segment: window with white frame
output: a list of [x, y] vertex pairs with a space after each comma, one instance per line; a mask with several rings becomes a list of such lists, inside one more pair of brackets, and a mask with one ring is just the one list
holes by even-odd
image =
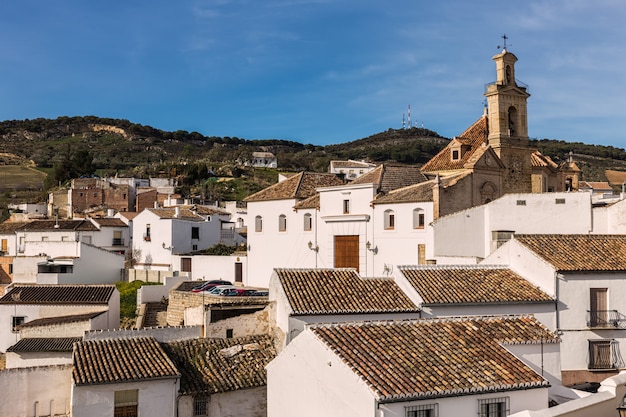
[[304, 225], [304, 231], [311, 231], [312, 229], [312, 215], [309, 213], [305, 213], [303, 217]]
[[262, 224], [262, 217], [258, 215], [255, 218], [255, 232], [262, 232], [263, 227]]
[[287, 227], [287, 222], [286, 215], [282, 214], [280, 215], [279, 216], [279, 231], [282, 232], [286, 231]]
[[384, 211], [384, 226], [385, 230], [394, 230], [395, 228], [395, 213], [393, 210], [389, 209]]
[[427, 404], [416, 406], [411, 406], [405, 407], [405, 417], [438, 417], [438, 403], [432, 404]]
[[425, 224], [425, 215], [424, 210], [420, 208], [417, 208], [413, 210], [413, 228], [416, 229], [423, 229]]
[[509, 415], [509, 397], [498, 397], [500, 398], [478, 399], [478, 417], [504, 417]]

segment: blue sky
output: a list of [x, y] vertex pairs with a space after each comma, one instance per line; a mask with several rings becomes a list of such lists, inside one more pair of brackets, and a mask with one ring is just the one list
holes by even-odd
[[227, 136], [254, 139], [277, 138], [317, 144], [342, 143], [399, 127], [410, 103], [412, 121], [450, 138], [459, 134], [482, 114], [484, 85], [495, 80], [495, 65], [491, 59], [506, 32], [510, 51], [517, 55], [516, 78], [529, 85], [529, 136], [534, 137], [626, 147], [626, 1], [620, 0], [533, 0], [515, 2], [451, 0], [431, 1], [327, 0], [106, 1], [19, 1], [4, 1], [0, 7], [0, 120], [83, 115], [119, 118], [165, 130], [197, 131], [208, 136]]

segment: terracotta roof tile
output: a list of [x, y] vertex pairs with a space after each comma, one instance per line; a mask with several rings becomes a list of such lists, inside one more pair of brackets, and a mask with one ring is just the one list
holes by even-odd
[[20, 230], [34, 231], [45, 230], [63, 230], [86, 231], [98, 231], [98, 228], [88, 220], [80, 219], [82, 220], [36, 220], [26, 223]]
[[190, 209], [180, 208], [180, 213], [178, 217], [176, 217], [176, 208], [148, 208], [145, 209], [153, 213], [162, 219], [177, 219], [191, 221], [204, 221], [204, 218], [201, 216], [192, 212]]
[[23, 338], [14, 345], [8, 348], [6, 352], [71, 352], [74, 343], [82, 341], [82, 337], [67, 337], [65, 338]]
[[288, 199], [305, 199], [315, 194], [317, 188], [330, 186], [343, 185], [344, 181], [334, 174], [322, 173], [301, 172], [286, 179], [278, 183], [264, 189], [246, 198], [244, 201], [249, 202]]
[[415, 289], [427, 305], [440, 304], [498, 304], [551, 302], [555, 301], [551, 297], [508, 268], [499, 266], [480, 266], [463, 265], [461, 266], [399, 266], [398, 269]]
[[548, 382], [501, 345], [504, 344], [531, 343], [557, 343], [558, 339], [533, 317], [523, 316], [502, 316], [486, 318], [429, 319], [389, 322], [365, 322], [349, 324], [315, 325], [309, 328], [323, 342], [357, 375], [372, 389], [379, 401], [422, 399], [536, 388], [549, 386]]
[[419, 168], [414, 166], [391, 166], [383, 164], [354, 180], [351, 184], [376, 184], [378, 193], [386, 193], [392, 190], [427, 181], [426, 175], [425, 177]]
[[229, 339], [194, 339], [163, 344], [164, 349], [177, 367], [181, 373], [180, 393], [185, 394], [209, 394], [232, 391], [240, 389], [265, 386], [267, 382], [265, 367], [276, 355], [273, 339], [266, 335]]
[[361, 278], [354, 269], [284, 269], [276, 268], [275, 272], [286, 295], [294, 315], [348, 314], [369, 313], [416, 312], [420, 309], [403, 293], [392, 278]]
[[51, 317], [42, 318], [33, 320], [16, 327], [17, 330], [34, 327], [54, 325], [61, 324], [81, 322], [90, 320], [100, 315], [105, 313], [105, 311], [101, 311], [97, 312], [94, 312], [82, 314]]
[[16, 231], [24, 228], [25, 225], [29, 223], [30, 222], [12, 222], [7, 221], [0, 223], [0, 234], [12, 234]]
[[514, 239], [535, 253], [560, 271], [626, 271], [626, 236], [622, 235], [514, 235]]
[[[486, 116], [482, 116], [458, 137], [454, 139], [443, 149], [426, 163], [422, 167], [422, 172], [434, 172], [452, 170], [463, 169], [465, 165], [472, 156], [472, 154], [484, 144], [488, 136], [488, 120]], [[469, 149], [464, 153], [460, 159], [452, 160], [452, 148], [460, 144], [469, 146]]]
[[[433, 187], [435, 186], [437, 179], [435, 179], [410, 186], [390, 191], [388, 194], [378, 195], [372, 203], [373, 204], [409, 203], [420, 202], [433, 202]], [[464, 171], [445, 176], [439, 178], [441, 188], [447, 188], [455, 184], [461, 179], [471, 175], [471, 171]]]
[[73, 354], [73, 377], [75, 385], [86, 385], [138, 381], [154, 379], [173, 378], [180, 375], [175, 366], [155, 339], [151, 337], [98, 340], [83, 341], [74, 345]]
[[128, 227], [128, 225], [118, 218], [93, 218], [92, 220], [100, 226], [103, 227]]
[[537, 151], [536, 151], [531, 154], [531, 163], [533, 167], [546, 167], [552, 170], [556, 170], [559, 166], [548, 156], [544, 155]]
[[67, 285], [45, 284], [17, 284], [0, 299], [0, 304], [107, 304], [115, 291], [115, 285]]
[[316, 194], [312, 196], [300, 201], [294, 205], [294, 209], [298, 210], [299, 209], [320, 209], [320, 197], [319, 193], [316, 193]]

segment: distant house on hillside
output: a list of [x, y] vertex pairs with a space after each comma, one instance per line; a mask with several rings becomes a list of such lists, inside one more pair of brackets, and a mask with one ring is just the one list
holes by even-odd
[[329, 167], [329, 172], [331, 173], [344, 175], [347, 180], [352, 180], [357, 178], [367, 173], [376, 168], [376, 165], [364, 161], [346, 160], [331, 160]]
[[271, 168], [277, 168], [277, 158], [273, 153], [269, 152], [253, 152], [252, 155], [253, 158], [252, 163], [252, 167]]

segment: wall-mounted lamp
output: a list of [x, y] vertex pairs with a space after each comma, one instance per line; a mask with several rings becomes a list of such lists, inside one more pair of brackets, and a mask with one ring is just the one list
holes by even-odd
[[251, 250], [251, 246], [249, 243], [247, 246], [247, 251], [250, 251]]
[[378, 249], [377, 246], [372, 247], [372, 245], [368, 240], [366, 243], [366, 249], [370, 251], [374, 254], [376, 254], [378, 253]]
[[319, 250], [319, 246], [315, 244], [315, 246], [310, 240], [307, 245], [309, 249], [315, 252], [318, 252]]
[[168, 250], [170, 250], [170, 252], [173, 248], [173, 246], [169, 246], [169, 248], [163, 241], [162, 246], [162, 248]]

